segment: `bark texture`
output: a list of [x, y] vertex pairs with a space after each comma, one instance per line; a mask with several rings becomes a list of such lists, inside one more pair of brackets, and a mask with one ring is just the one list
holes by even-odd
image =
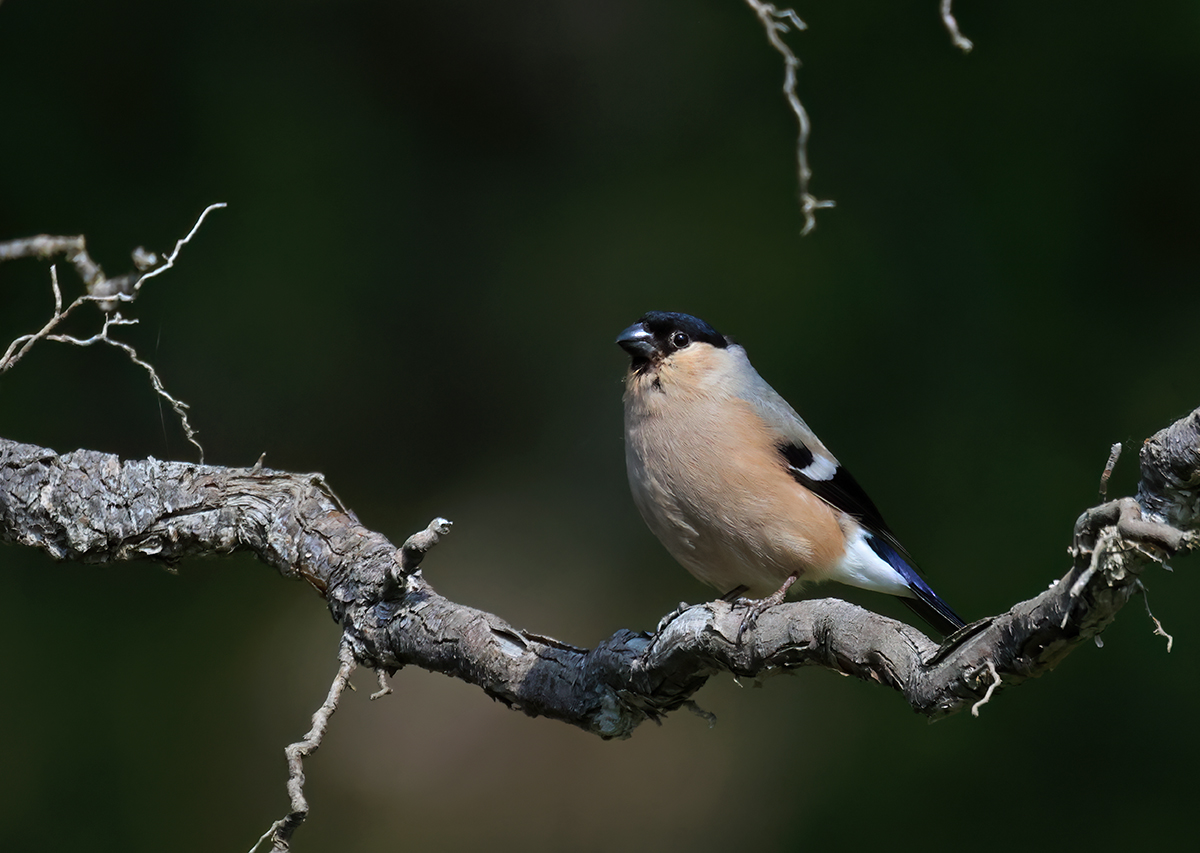
[[318, 475], [146, 460], [123, 462], [113, 455], [84, 450], [61, 454], [41, 447], [0, 440], [0, 539], [43, 550], [56, 559], [96, 563], [137, 560], [168, 562], [247, 549], [288, 577], [302, 578], [324, 597], [354, 662], [384, 672], [412, 664], [468, 681], [514, 709], [567, 722], [605, 738], [628, 737], [639, 724], [679, 708], [717, 671], [758, 678], [804, 666], [820, 666], [892, 687], [919, 713], [938, 719], [1053, 668], [1071, 650], [1104, 629], [1139, 586], [1138, 577], [1147, 565], [1195, 546], [1200, 513], [1200, 414], [1198, 410], [1145, 442], [1139, 494], [1085, 512], [1077, 524], [1072, 569], [1049, 590], [1000, 614], [969, 624], [939, 646], [915, 628], [833, 598], [780, 604], [747, 623], [745, 607], [718, 601], [688, 607], [666, 617], [654, 633], [621, 630], [590, 651], [513, 627], [497, 616], [446, 600], [423, 579], [419, 561], [450, 525], [439, 518], [399, 549], [339, 505]]

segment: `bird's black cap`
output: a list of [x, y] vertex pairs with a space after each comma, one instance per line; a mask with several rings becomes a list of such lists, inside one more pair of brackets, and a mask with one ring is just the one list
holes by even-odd
[[639, 322], [658, 339], [665, 339], [674, 332], [681, 331], [694, 340], [699, 340], [719, 348], [725, 348], [728, 342], [725, 337], [704, 320], [691, 315], [675, 312], [661, 312], [654, 311], [646, 313]]
[[653, 311], [645, 314], [639, 321], [623, 331], [616, 342], [632, 356], [635, 363], [663, 357], [696, 341], [700, 341], [718, 348], [728, 347], [729, 340], [706, 322], [694, 316], [682, 313]]

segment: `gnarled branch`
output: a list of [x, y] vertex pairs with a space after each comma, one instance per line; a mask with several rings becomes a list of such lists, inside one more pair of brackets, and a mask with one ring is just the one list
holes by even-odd
[[246, 549], [287, 576], [303, 578], [325, 598], [358, 664], [388, 672], [410, 664], [469, 681], [514, 709], [571, 723], [604, 738], [626, 737], [643, 721], [660, 717], [687, 702], [708, 677], [721, 670], [756, 678], [804, 666], [820, 666], [893, 687], [920, 713], [936, 719], [978, 702], [994, 684], [989, 663], [1006, 688], [1052, 669], [1073, 647], [1103, 630], [1138, 586], [1138, 576], [1148, 564], [1194, 546], [1200, 469], [1200, 410], [1149, 440], [1142, 454], [1143, 477], [1137, 500], [1127, 498], [1084, 513], [1077, 526], [1073, 566], [1059, 582], [1033, 599], [962, 629], [940, 646], [913, 627], [832, 598], [786, 603], [765, 612], [741, 633], [744, 608], [720, 601], [691, 606], [665, 619], [654, 634], [622, 630], [589, 651], [512, 626], [497, 616], [446, 600], [431, 587], [413, 559], [449, 528], [443, 524], [400, 549], [338, 506], [318, 477], [255, 468], [237, 469], [151, 459], [122, 462], [112, 455], [83, 450], [66, 453], [0, 440], [0, 537], [43, 550], [55, 558], [97, 563], [145, 558], [163, 562]]
[[935, 720], [970, 706], [975, 715], [997, 690], [1047, 672], [1080, 643], [1102, 631], [1140, 585], [1139, 575], [1148, 564], [1195, 546], [1200, 476], [1200, 414], [1199, 409], [1145, 443], [1138, 499], [1124, 498], [1087, 511], [1077, 521], [1071, 571], [1046, 591], [1002, 614], [971, 623], [939, 646], [915, 628], [834, 598], [783, 603], [746, 622], [744, 606], [720, 600], [683, 608], [665, 618], [653, 633], [620, 630], [590, 651], [511, 626], [498, 616], [448, 601], [430, 586], [419, 567], [422, 558], [450, 528], [441, 518], [398, 548], [342, 507], [319, 475], [150, 460], [122, 461], [110, 454], [84, 450], [65, 453], [0, 439], [0, 540], [39, 548], [56, 559], [98, 563], [145, 559], [170, 564], [184, 558], [248, 550], [287, 576], [302, 578], [321, 594], [343, 630], [338, 676], [306, 739], [288, 748], [291, 812], [260, 839], [283, 851], [307, 813], [301, 759], [317, 748], [351, 668], [362, 664], [380, 673], [381, 696], [386, 690], [385, 674], [410, 664], [468, 681], [515, 710], [565, 721], [604, 738], [627, 738], [639, 724], [685, 706], [709, 677], [724, 670], [753, 679], [816, 665], [898, 690], [914, 710]]

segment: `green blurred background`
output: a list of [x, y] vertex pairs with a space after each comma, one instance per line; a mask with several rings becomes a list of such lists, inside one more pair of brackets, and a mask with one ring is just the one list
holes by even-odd
[[[678, 602], [712, 595], [668, 558], [637, 518], [623, 479], [619, 331], [648, 309], [692, 311], [747, 344], [759, 369], [802, 413], [869, 490], [941, 594], [969, 619], [1005, 610], [1065, 572], [1071, 523], [1092, 502], [1111, 442], [1128, 442], [1111, 493], [1133, 489], [1140, 441], [1200, 404], [1196, 335], [1200, 304], [1200, 5], [1188, 0], [1128, 4], [956, 3], [960, 23], [978, 47], [967, 57], [952, 48], [932, 1], [803, 4], [801, 93], [812, 117], [813, 192], [838, 202], [802, 240], [792, 160], [794, 124], [779, 92], [782, 69], [752, 14], [737, 0], [482, 3], [8, 0], [0, 4], [0, 237], [83, 233], [110, 274], [126, 272], [132, 247], [167, 250], [209, 202], [224, 201], [172, 271], [147, 285], [126, 335], [188, 404], [211, 463], [321, 472], [366, 524], [399, 541], [439, 514], [457, 526], [425, 564], [432, 583], [452, 599], [499, 613], [517, 625], [586, 647], [622, 627], [649, 629]], [[413, 669], [394, 678], [397, 695], [370, 704], [371, 674], [362, 672], [308, 769], [311, 820], [297, 835], [297, 850], [498, 850], [956, 848], [1190, 849], [1197, 757], [1196, 559], [1148, 575], [1155, 612], [1178, 640], [1171, 655], [1135, 600], [1097, 647], [1082, 647], [1055, 674], [1001, 695], [982, 711], [929, 726], [887, 690], [810, 670], [751, 689], [717, 677], [697, 697], [719, 725], [682, 712], [614, 744], [506, 710], [465, 684]], [[182, 564], [176, 577], [153, 565], [80, 568], [9, 546], [0, 551], [4, 599], [0, 766], [0, 846], [5, 850], [244, 850], [285, 810], [283, 746], [303, 734], [334, 673], [338, 632], [316, 594], [246, 558]], [[91, 447], [131, 457], [196, 458], [143, 376], [117, 352], [42, 345], [0, 382], [0, 435], [60, 449]], [[24, 260], [0, 267], [0, 340], [38, 328], [51, 307], [47, 265]], [[825, 588], [901, 618], [894, 601]]]

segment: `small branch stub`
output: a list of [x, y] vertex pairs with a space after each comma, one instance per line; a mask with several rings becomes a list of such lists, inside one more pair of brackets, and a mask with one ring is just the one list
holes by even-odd
[[439, 517], [432, 520], [426, 529], [409, 537], [396, 554], [396, 560], [402, 574], [410, 574], [418, 569], [426, 553], [439, 542], [441, 537], [449, 533], [453, 523], [446, 519]]

